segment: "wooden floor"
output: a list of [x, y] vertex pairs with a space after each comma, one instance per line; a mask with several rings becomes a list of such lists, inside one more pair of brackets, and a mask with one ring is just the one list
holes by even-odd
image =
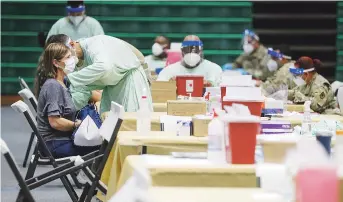
[[20, 96], [18, 95], [8, 95], [4, 96], [1, 96], [1, 106], [8, 106], [19, 100], [22, 100]]

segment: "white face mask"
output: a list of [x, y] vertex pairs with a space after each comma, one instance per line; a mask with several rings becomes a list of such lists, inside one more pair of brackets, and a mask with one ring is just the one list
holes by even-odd
[[72, 58], [68, 58], [64, 63], [65, 63], [65, 68], [64, 66], [63, 71], [66, 73], [64, 74], [68, 74], [74, 72], [75, 66], [76, 66], [75, 59], [74, 57], [70, 57]]
[[79, 25], [84, 18], [84, 16], [69, 16], [69, 18], [74, 25], [77, 26]]
[[246, 43], [243, 45], [243, 49], [245, 53], [250, 54], [252, 51], [253, 53], [254, 48], [252, 44]]
[[277, 70], [278, 66], [277, 62], [274, 60], [270, 59], [267, 64], [267, 66], [270, 72], [272, 72], [276, 70]]
[[154, 56], [158, 56], [162, 54], [163, 52], [163, 47], [159, 44], [158, 43], [154, 43], [152, 47], [152, 53]]
[[192, 67], [194, 67], [200, 62], [201, 58], [201, 56], [199, 54], [195, 53], [188, 53], [184, 55], [183, 59], [186, 64]]
[[307, 83], [300, 77], [302, 76], [296, 76], [293, 80], [296, 85], [299, 86], [305, 85]]

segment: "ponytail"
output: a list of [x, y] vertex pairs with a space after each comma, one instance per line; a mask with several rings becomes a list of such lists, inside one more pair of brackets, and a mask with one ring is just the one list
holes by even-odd
[[315, 70], [319, 69], [323, 66], [322, 62], [318, 59], [313, 59], [313, 65], [315, 69]]

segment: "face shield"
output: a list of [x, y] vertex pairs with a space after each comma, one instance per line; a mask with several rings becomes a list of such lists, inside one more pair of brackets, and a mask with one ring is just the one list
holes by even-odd
[[273, 71], [277, 70], [277, 68], [282, 66], [285, 62], [291, 59], [291, 57], [289, 56], [287, 56], [278, 51], [273, 50], [272, 48], [268, 48], [267, 54], [271, 56], [271, 59], [268, 61], [267, 66], [269, 70], [269, 71], [273, 72]]
[[259, 41], [259, 37], [252, 31], [247, 29], [243, 32], [242, 40], [241, 42], [244, 52], [248, 54], [249, 54], [255, 50], [254, 45]]
[[315, 70], [315, 68], [305, 69], [300, 67], [292, 66], [289, 68], [289, 72], [293, 75], [293, 80], [296, 85], [299, 86], [306, 84], [306, 82], [302, 77], [303, 74], [307, 72], [310, 72]]
[[193, 68], [197, 66], [201, 61], [203, 57], [203, 45], [202, 41], [183, 41], [182, 44], [181, 48], [183, 59], [183, 60], [187, 66], [187, 68]]
[[85, 6], [83, 5], [79, 5], [78, 7], [74, 7], [68, 6], [66, 8], [68, 15], [68, 17], [71, 23], [75, 26], [77, 26], [83, 21], [85, 16], [84, 17]]

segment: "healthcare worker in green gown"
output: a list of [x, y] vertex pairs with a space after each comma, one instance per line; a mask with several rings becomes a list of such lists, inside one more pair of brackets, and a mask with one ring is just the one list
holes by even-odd
[[103, 29], [99, 22], [95, 19], [89, 16], [86, 16], [85, 11], [85, 6], [83, 1], [68, 1], [66, 8], [68, 16], [62, 18], [57, 21], [51, 28], [46, 39], [48, 39], [51, 35], [62, 34], [68, 35], [72, 40], [76, 40], [82, 38], [86, 38], [98, 35], [104, 35]]
[[[72, 87], [77, 88], [79, 87], [86, 88], [90, 91], [93, 90], [103, 90], [102, 95], [100, 109], [101, 113], [109, 111], [112, 100], [124, 106], [126, 112], [136, 112], [139, 108], [140, 101], [145, 91], [149, 102], [149, 107], [152, 112], [152, 102], [149, 84], [143, 68], [145, 62], [143, 54], [132, 45], [120, 39], [105, 35], [96, 36], [84, 39], [77, 42], [71, 41], [70, 45], [75, 51], [76, 55], [83, 67], [78, 71], [70, 73], [67, 76]], [[89, 97], [86, 97], [83, 102], [88, 102]], [[72, 95], [73, 97], [73, 91], [71, 91]]]

